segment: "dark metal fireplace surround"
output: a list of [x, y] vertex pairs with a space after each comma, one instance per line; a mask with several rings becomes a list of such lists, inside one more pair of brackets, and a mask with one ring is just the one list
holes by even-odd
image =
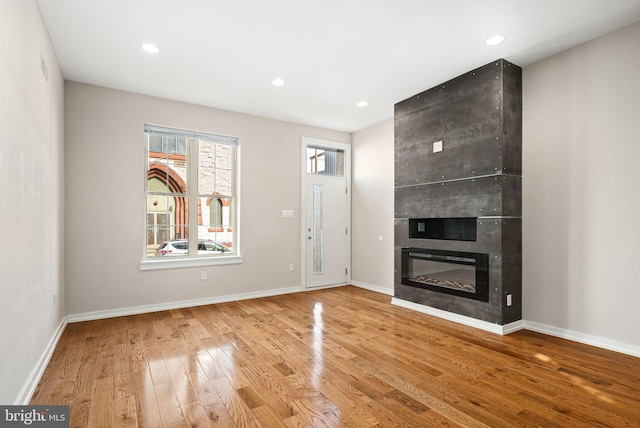
[[501, 59], [476, 69], [400, 102], [395, 105], [395, 156], [395, 253], [394, 298], [499, 325], [521, 320], [522, 304], [522, 202], [521, 194], [522, 172], [522, 80], [520, 67]]

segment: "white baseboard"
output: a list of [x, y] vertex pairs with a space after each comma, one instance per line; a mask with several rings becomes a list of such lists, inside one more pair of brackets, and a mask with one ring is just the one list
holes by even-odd
[[480, 329], [489, 332], [502, 335], [508, 334], [523, 328], [523, 324], [522, 321], [518, 321], [504, 325], [500, 325], [457, 314], [408, 301], [400, 299], [393, 298], [391, 303], [394, 305], [417, 311], [425, 314], [434, 316], [461, 324]]
[[389, 288], [357, 281], [351, 281], [350, 284], [357, 287], [382, 294], [393, 296], [394, 291], [393, 287]]
[[505, 335], [524, 329], [589, 345], [604, 349], [637, 357], [640, 357], [640, 346], [625, 343], [609, 339], [582, 333], [566, 329], [524, 320], [518, 321], [504, 325], [498, 325], [442, 310], [419, 304], [399, 299], [393, 298], [392, 304], [419, 312], [490, 332], [498, 334]]
[[36, 364], [32, 370], [14, 403], [14, 405], [28, 405], [46, 368], [62, 334], [67, 324], [67, 318], [65, 315], [60, 323]]
[[640, 357], [640, 346], [625, 343], [609, 339], [582, 333], [557, 327], [530, 321], [524, 321], [524, 328], [533, 331], [573, 341], [613, 351], [637, 357]]
[[290, 287], [263, 291], [213, 297], [194, 299], [162, 303], [121, 308], [106, 310], [73, 314], [69, 314], [67, 317], [69, 323], [131, 315], [198, 306], [235, 301], [275, 296], [278, 295], [296, 293], [304, 291], [301, 287]]

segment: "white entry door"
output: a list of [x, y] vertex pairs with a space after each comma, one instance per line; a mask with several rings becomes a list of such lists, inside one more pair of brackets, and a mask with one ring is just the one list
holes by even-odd
[[[306, 288], [322, 287], [349, 284], [350, 252], [350, 202], [348, 172], [347, 164], [348, 156], [344, 149], [316, 145], [303, 147], [306, 163], [304, 177], [304, 211], [305, 215], [303, 226], [305, 281]], [[314, 157], [322, 158], [322, 162], [315, 162]], [[309, 162], [315, 164], [310, 167]]]

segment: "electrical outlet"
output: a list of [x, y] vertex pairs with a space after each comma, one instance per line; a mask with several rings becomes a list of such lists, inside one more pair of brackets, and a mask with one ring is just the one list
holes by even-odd
[[201, 271], [201, 275], [200, 276], [201, 280], [206, 280], [207, 278], [207, 271]]
[[56, 306], [56, 293], [53, 293], [53, 306]]
[[294, 213], [293, 210], [282, 210], [282, 218], [292, 218], [294, 217]]
[[294, 264], [289, 264], [289, 272], [293, 272], [294, 270]]
[[512, 295], [510, 294], [509, 293], [506, 297], [506, 305], [508, 306], [512, 306]]

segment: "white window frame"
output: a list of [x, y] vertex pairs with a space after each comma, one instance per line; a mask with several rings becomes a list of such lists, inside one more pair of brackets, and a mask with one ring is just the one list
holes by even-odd
[[[140, 264], [140, 270], [168, 269], [175, 268], [236, 264], [243, 263], [243, 258], [240, 252], [240, 147], [237, 138], [199, 132], [149, 125], [145, 125], [145, 129], [143, 141], [144, 159], [145, 165], [143, 171], [148, 169], [147, 137], [147, 132], [186, 136], [190, 139], [209, 141], [235, 146], [234, 179], [234, 190], [233, 194], [234, 202], [231, 225], [233, 229], [233, 237], [234, 250], [232, 255], [197, 255], [198, 237], [198, 209], [193, 209], [192, 204], [197, 208], [198, 190], [196, 185], [198, 176], [198, 144], [188, 144], [187, 149], [188, 153], [187, 194], [189, 201], [188, 222], [190, 255], [164, 258], [156, 257], [147, 257], [147, 196], [146, 183], [143, 189], [143, 209], [142, 258]], [[145, 184], [148, 179], [145, 172], [144, 180]]]

